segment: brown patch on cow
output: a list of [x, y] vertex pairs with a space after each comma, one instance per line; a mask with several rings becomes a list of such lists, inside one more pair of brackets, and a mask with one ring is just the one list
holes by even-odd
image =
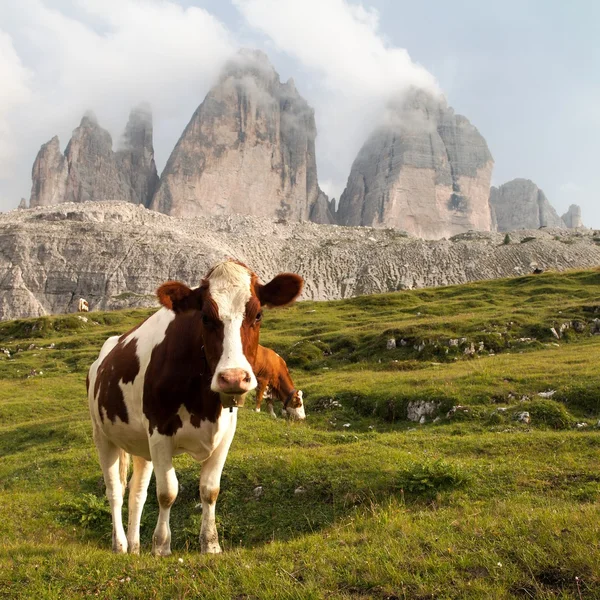
[[176, 499], [176, 495], [167, 493], [159, 493], [158, 498], [159, 506], [166, 509], [172, 506]]
[[209, 488], [206, 486], [200, 486], [200, 495], [202, 500], [210, 504], [216, 503], [220, 491], [220, 487], [213, 488]]
[[125, 340], [128, 334], [121, 336], [117, 344], [104, 359], [98, 368], [94, 388], [94, 395], [98, 403], [100, 418], [104, 422], [103, 408], [111, 422], [115, 424], [117, 416], [123, 423], [128, 423], [128, 414], [120, 384], [121, 382], [125, 384], [133, 382], [138, 374], [140, 369], [139, 360], [137, 354], [137, 342], [135, 338], [125, 344]]
[[198, 427], [203, 419], [215, 423], [221, 412], [220, 396], [210, 390], [212, 374], [205, 352], [209, 344], [203, 337], [202, 311], [179, 312], [167, 328], [164, 340], [153, 349], [145, 377], [143, 399], [143, 411], [149, 422], [149, 434], [157, 430], [161, 435], [173, 436], [182, 425], [182, 420], [178, 413], [182, 405], [189, 412], [191, 425]]
[[86, 391], [89, 395], [89, 383], [90, 385], [89, 371], [86, 376]]

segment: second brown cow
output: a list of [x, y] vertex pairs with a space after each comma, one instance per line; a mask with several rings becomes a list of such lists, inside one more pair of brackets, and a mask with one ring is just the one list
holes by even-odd
[[283, 402], [283, 408], [285, 413], [294, 418], [301, 420], [305, 419], [302, 391], [295, 388], [285, 361], [274, 351], [259, 344], [257, 351], [255, 373], [257, 379], [256, 400], [256, 411], [259, 412], [265, 391], [270, 390], [270, 396], [267, 400], [269, 413], [274, 416], [273, 401], [278, 400]]

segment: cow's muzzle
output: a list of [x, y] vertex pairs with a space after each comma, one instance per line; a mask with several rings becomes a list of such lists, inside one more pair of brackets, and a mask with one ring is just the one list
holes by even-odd
[[220, 393], [230, 395], [239, 395], [244, 394], [255, 387], [250, 373], [243, 369], [235, 368], [231, 369], [227, 369], [220, 372], [217, 377], [217, 385]]

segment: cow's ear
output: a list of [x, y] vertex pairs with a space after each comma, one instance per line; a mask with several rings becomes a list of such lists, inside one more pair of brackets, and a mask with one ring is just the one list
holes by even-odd
[[157, 291], [157, 296], [161, 305], [177, 313], [196, 308], [201, 309], [202, 293], [202, 288], [193, 290], [181, 282], [174, 281], [170, 281], [161, 285]]
[[290, 273], [283, 273], [278, 275], [268, 283], [264, 285], [258, 285], [256, 291], [261, 304], [269, 307], [284, 306], [290, 304], [298, 297], [302, 290], [305, 281], [299, 275]]

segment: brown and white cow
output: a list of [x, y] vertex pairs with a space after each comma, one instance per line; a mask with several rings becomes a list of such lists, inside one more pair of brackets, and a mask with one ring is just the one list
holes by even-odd
[[[221, 551], [215, 521], [215, 505], [219, 492], [221, 472], [236, 428], [237, 410], [245, 394], [257, 386], [254, 370], [263, 306], [272, 307], [289, 304], [299, 295], [304, 281], [296, 274], [282, 273], [265, 285], [260, 284], [256, 275], [240, 263], [229, 261], [218, 265], [210, 271], [199, 288], [191, 289], [179, 282], [167, 282], [156, 291], [162, 308], [130, 332], [107, 340], [88, 374], [88, 398], [95, 442], [104, 476], [113, 522], [113, 551], [138, 553], [140, 520], [151, 472], [154, 467], [160, 515], [153, 536], [153, 554], [170, 555], [171, 534], [169, 524], [170, 509], [178, 494], [178, 484], [172, 461], [174, 455], [187, 453], [203, 464], [200, 477], [200, 493], [202, 504], [201, 551], [215, 553]], [[127, 535], [124, 530], [121, 511], [125, 489], [129, 454], [133, 456], [133, 474], [129, 483], [129, 517]]]
[[273, 400], [282, 401], [284, 412], [290, 416], [301, 420], [305, 419], [302, 391], [295, 388], [285, 361], [274, 351], [259, 344], [256, 357], [255, 372], [258, 383], [256, 394], [256, 412], [259, 412], [265, 391], [269, 389], [270, 397], [267, 401], [269, 413], [274, 417]]

